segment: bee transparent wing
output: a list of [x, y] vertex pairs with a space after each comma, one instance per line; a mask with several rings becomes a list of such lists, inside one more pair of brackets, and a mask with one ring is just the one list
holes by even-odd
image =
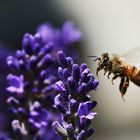
[[128, 64], [135, 66], [139, 69], [140, 69], [140, 47], [136, 47], [136, 48], [131, 49], [125, 53], [121, 55], [126, 61]]

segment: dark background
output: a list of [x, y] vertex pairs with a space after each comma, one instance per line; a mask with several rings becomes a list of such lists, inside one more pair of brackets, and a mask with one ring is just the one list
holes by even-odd
[[23, 0], [25, 1], [19, 0], [0, 0], [0, 41], [4, 43], [8, 43], [11, 47], [17, 48], [21, 44], [21, 40], [24, 34], [24, 33], [28, 32], [32, 34], [35, 33], [36, 27], [45, 22], [50, 22], [55, 26], [59, 26], [67, 19], [66, 14], [64, 17], [63, 14], [64, 12], [62, 8], [61, 7], [57, 7], [57, 5], [56, 1], [50, 0]]

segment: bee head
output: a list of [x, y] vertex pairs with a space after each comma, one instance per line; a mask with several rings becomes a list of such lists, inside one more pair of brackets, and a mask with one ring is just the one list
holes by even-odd
[[100, 56], [102, 57], [92, 56], [87, 56], [89, 57], [93, 57], [94, 59], [94, 61], [99, 61], [98, 65], [100, 65], [98, 66], [104, 68], [109, 65], [110, 62], [108, 53], [104, 53]]
[[100, 58], [99, 61], [99, 66], [103, 68], [109, 67], [108, 66], [110, 63], [110, 61], [108, 53], [103, 53]]
[[93, 57], [94, 59], [94, 61], [98, 61], [98, 66], [96, 72], [97, 77], [98, 76], [98, 72], [103, 69], [106, 71], [110, 71], [110, 70], [112, 66], [112, 64], [110, 59], [108, 53], [104, 53], [100, 56], [102, 57], [93, 56], [89, 56], [89, 57]]

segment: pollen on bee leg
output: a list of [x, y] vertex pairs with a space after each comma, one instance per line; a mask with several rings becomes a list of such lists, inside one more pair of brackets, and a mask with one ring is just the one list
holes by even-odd
[[129, 82], [125, 82], [123, 86], [124, 87], [128, 88], [127, 87], [129, 86]]
[[120, 85], [120, 89], [121, 95], [123, 100], [125, 101], [124, 96], [127, 90], [128, 86], [128, 82], [124, 81], [126, 79], [124, 78], [123, 78]]

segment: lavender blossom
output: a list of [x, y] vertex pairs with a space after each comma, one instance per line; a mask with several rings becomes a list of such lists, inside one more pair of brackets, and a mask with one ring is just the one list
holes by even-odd
[[29, 121], [30, 123], [33, 127], [41, 129], [39, 128], [47, 126], [47, 120], [48, 112], [44, 109], [41, 107], [40, 103], [36, 101], [36, 102], [33, 103], [31, 107], [30, 105], [30, 112], [29, 116], [30, 114]]
[[[73, 56], [73, 57], [77, 62], [79, 57], [78, 47], [75, 47], [81, 42], [82, 38], [82, 34], [78, 27], [76, 27], [74, 23], [72, 21], [68, 21], [64, 23], [61, 29], [55, 28], [49, 23], [45, 23], [38, 27], [37, 32], [40, 33], [41, 36], [44, 44], [51, 42], [54, 43], [57, 48], [56, 54], [58, 50], [62, 50], [68, 55]], [[76, 46], [75, 44], [76, 42]]]
[[[32, 139], [39, 136], [39, 132], [42, 128], [50, 126], [48, 123], [53, 123], [51, 122], [55, 120], [52, 117], [52, 121], [48, 121], [48, 111], [51, 110], [53, 114], [55, 110], [52, 105], [53, 101], [53, 97], [55, 96], [54, 88], [54, 84], [58, 77], [55, 71], [57, 70], [57, 65], [55, 57], [53, 53], [54, 46], [51, 42], [47, 44], [44, 45], [41, 37], [38, 33], [34, 36], [33, 36], [29, 34], [25, 34], [23, 38], [22, 46], [22, 50], [18, 50], [15, 57], [11, 56], [10, 55], [7, 59], [7, 63], [8, 65], [11, 69], [12, 70], [10, 74], [8, 74], [7, 79], [9, 83], [9, 86], [7, 87], [7, 91], [11, 93], [11, 97], [10, 95], [6, 102], [10, 105], [9, 110], [13, 115], [15, 119], [13, 121], [12, 125], [13, 129], [18, 137], [25, 139]], [[54, 115], [58, 116], [57, 114]]]
[[9, 130], [9, 125], [10, 121], [9, 118], [9, 114], [6, 110], [8, 106], [5, 102], [6, 99], [8, 95], [6, 94], [5, 93], [5, 88], [7, 85], [7, 83], [6, 78], [5, 78], [9, 71], [8, 72], [8, 68], [6, 64], [6, 58], [10, 53], [12, 56], [13, 52], [6, 44], [0, 43], [0, 68], [1, 66], [0, 73], [0, 83], [1, 81], [0, 88], [0, 140], [12, 140], [12, 138], [10, 138], [10, 132], [6, 130]]
[[[22, 50], [17, 50], [15, 56], [9, 56], [7, 59], [7, 63], [11, 71], [12, 72], [6, 77], [10, 85], [5, 89], [9, 92], [9, 96], [7, 102], [9, 105], [9, 111], [13, 116], [12, 127], [17, 137], [21, 139], [36, 139], [47, 140], [48, 136], [45, 135], [46, 133], [50, 135], [49, 137], [54, 140], [60, 138], [51, 130], [52, 122], [59, 120], [60, 116], [56, 110], [53, 106], [54, 102], [54, 98], [57, 94], [54, 89], [55, 89], [55, 82], [59, 80], [57, 73], [58, 64], [56, 56], [56, 52], [59, 50], [61, 45], [67, 50], [66, 45], [69, 46], [75, 42], [80, 40], [81, 34], [77, 28], [75, 28], [73, 24], [68, 23], [63, 26], [62, 31], [55, 30], [51, 25], [41, 25], [37, 32], [34, 36], [28, 33], [24, 35], [22, 43]], [[66, 34], [68, 35], [66, 39]], [[65, 43], [64, 40], [67, 40]]]
[[97, 113], [96, 112], [92, 112], [92, 109], [96, 106], [97, 102], [95, 101], [91, 101], [90, 97], [89, 92], [93, 90], [96, 90], [99, 83], [94, 77], [94, 75], [90, 73], [90, 71], [87, 65], [83, 63], [79, 67], [79, 65], [74, 63], [73, 59], [70, 57], [66, 57], [63, 51], [59, 51], [57, 55], [58, 55], [58, 61], [61, 67], [58, 68], [58, 74], [60, 78], [60, 79], [55, 85], [55, 89], [58, 94], [55, 98], [54, 101], [54, 105], [60, 112], [62, 116], [61, 120], [61, 124], [57, 121], [53, 122], [53, 127], [57, 134], [67, 140], [85, 140], [89, 137], [94, 133], [94, 129], [90, 127], [91, 121]]
[[42, 37], [43, 41], [45, 44], [51, 42], [52, 42], [58, 47], [62, 47], [63, 45], [63, 47], [67, 45], [70, 45], [76, 42], [79, 42], [81, 39], [82, 34], [79, 29], [75, 26], [73, 22], [69, 21], [68, 21], [63, 24], [65, 25], [63, 25], [61, 30], [55, 28], [49, 23], [42, 24], [42, 25], [38, 27], [37, 32], [40, 33], [41, 37]]

